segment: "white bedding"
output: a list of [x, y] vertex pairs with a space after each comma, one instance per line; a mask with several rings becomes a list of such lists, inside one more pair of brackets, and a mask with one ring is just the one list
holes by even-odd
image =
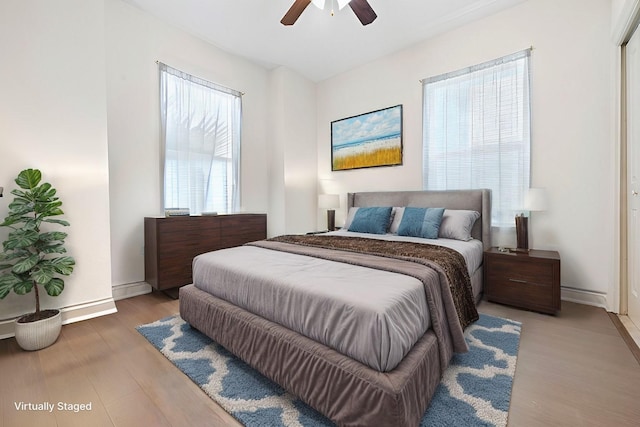
[[[332, 348], [379, 371], [391, 371], [430, 327], [430, 319], [423, 283], [415, 278], [395, 273], [305, 256], [250, 246], [244, 246], [202, 254], [193, 260], [193, 278], [195, 286], [260, 316], [278, 323]], [[480, 260], [483, 246], [479, 241], [464, 242], [445, 239], [428, 240], [387, 235], [382, 239], [416, 241], [440, 244], [461, 251], [468, 263], [476, 263], [478, 257], [472, 254], [479, 243]], [[382, 237], [344, 231], [337, 231], [329, 234], [365, 237]], [[434, 271], [429, 280], [440, 280]]]

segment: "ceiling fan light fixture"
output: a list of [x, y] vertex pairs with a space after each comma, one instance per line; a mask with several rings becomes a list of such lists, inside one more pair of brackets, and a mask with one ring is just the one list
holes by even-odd
[[[334, 9], [336, 1], [340, 10], [348, 4], [362, 25], [367, 25], [373, 22], [377, 17], [376, 13], [371, 7], [367, 0], [331, 0], [331, 15], [334, 16]], [[323, 10], [326, 6], [326, 0], [294, 0], [292, 5], [281, 20], [280, 22], [286, 26], [290, 26], [294, 24], [308, 5], [312, 3], [317, 7]]]
[[324, 9], [326, 0], [312, 0], [312, 3], [317, 7], [320, 9]]

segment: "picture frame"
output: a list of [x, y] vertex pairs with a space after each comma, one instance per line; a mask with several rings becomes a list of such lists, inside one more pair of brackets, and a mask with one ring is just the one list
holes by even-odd
[[386, 166], [398, 166], [403, 164], [403, 107], [401, 104], [337, 120], [331, 122], [331, 161], [332, 171], [346, 170]]

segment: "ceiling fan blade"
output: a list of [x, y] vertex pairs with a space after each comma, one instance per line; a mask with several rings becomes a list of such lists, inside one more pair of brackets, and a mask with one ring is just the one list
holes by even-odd
[[311, 0], [295, 0], [294, 4], [291, 7], [284, 16], [280, 22], [284, 25], [292, 25], [295, 23], [302, 13], [311, 2]]
[[377, 17], [377, 15], [370, 5], [367, 0], [350, 0], [349, 5], [357, 17], [363, 25], [367, 25], [374, 21]]

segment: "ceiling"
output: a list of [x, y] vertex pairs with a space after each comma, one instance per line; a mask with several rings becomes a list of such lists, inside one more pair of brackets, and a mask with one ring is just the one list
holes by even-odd
[[317, 82], [407, 47], [438, 34], [509, 7], [525, 0], [367, 0], [379, 16], [374, 22], [363, 27], [348, 6], [331, 16], [328, 10], [321, 10], [310, 4], [295, 24], [287, 27], [281, 24], [280, 20], [295, 0], [123, 0], [223, 49], [247, 58], [268, 68], [284, 66], [297, 71], [311, 80]]

